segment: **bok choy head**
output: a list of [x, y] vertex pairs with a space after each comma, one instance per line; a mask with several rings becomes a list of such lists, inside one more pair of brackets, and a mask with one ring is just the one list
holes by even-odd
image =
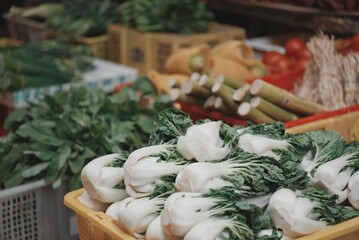
[[311, 140], [310, 157], [305, 159], [298, 167], [308, 172], [309, 176], [313, 176], [314, 172], [315, 172], [316, 168], [325, 163], [342, 155], [344, 151], [346, 144], [345, 140], [338, 132], [334, 131], [312, 131], [307, 133], [307, 135]]
[[125, 175], [123, 167], [125, 161], [126, 161], [128, 154], [126, 151], [121, 153], [111, 154], [100, 157], [95, 159], [90, 162], [82, 169], [81, 176], [82, 183], [86, 191], [90, 197], [104, 203], [112, 203], [123, 199], [127, 197], [128, 195], [124, 188], [124, 175]]
[[164, 231], [167, 236], [178, 237], [183, 237], [188, 240], [201, 239], [214, 239], [255, 239], [255, 234], [264, 228], [269, 228], [273, 227], [269, 218], [269, 214], [262, 209], [252, 204], [242, 201], [241, 197], [234, 192], [232, 188], [221, 188], [223, 189], [211, 190], [206, 193], [198, 193], [178, 192], [170, 196], [166, 201], [164, 209], [161, 214], [161, 223]]
[[187, 160], [204, 161], [221, 160], [226, 156], [234, 144], [234, 139], [237, 139], [238, 134], [230, 127], [220, 121], [213, 121], [205, 120], [197, 121], [194, 125], [188, 115], [176, 109], [168, 109], [161, 112], [156, 123], [156, 131], [150, 136], [150, 145], [154, 145], [166, 143], [169, 144], [176, 144], [178, 152]]
[[143, 238], [146, 234], [147, 229], [154, 220], [158, 217], [164, 206], [165, 200], [176, 191], [173, 184], [173, 180], [164, 178], [161, 180], [161, 184], [157, 185], [150, 196], [146, 197], [139, 198], [129, 197], [121, 201], [115, 203], [111, 205], [108, 209], [106, 213], [115, 219], [117, 224], [125, 230], [132, 235], [137, 238]]
[[168, 177], [172, 176], [174, 182], [174, 178], [180, 170], [190, 163], [179, 154], [174, 145], [166, 144], [154, 145], [138, 149], [132, 152], [129, 156], [124, 166], [125, 177], [124, 179], [126, 190], [131, 197], [143, 197], [151, 195], [157, 185], [161, 185], [162, 183], [161, 177]]
[[283, 173], [286, 179], [281, 185], [292, 189], [301, 188], [305, 188], [308, 184], [308, 179], [305, 172], [297, 166], [300, 164], [311, 149], [311, 139], [305, 134], [286, 134], [283, 123], [279, 122], [275, 122], [273, 123], [269, 123], [258, 125], [250, 125], [249, 127], [237, 129], [239, 136], [238, 147], [244, 151], [253, 155], [272, 158], [280, 162]]
[[178, 191], [195, 192], [206, 192], [212, 189], [219, 189], [225, 187], [233, 188], [240, 196], [248, 198], [265, 195], [273, 191], [285, 181], [285, 177], [278, 161], [274, 160], [273, 158], [261, 157], [247, 153], [238, 148], [233, 148], [225, 160], [219, 161], [193, 163], [183, 168], [177, 175], [175, 184]]
[[291, 237], [298, 237], [318, 231], [340, 222], [350, 219], [357, 216], [359, 212], [341, 205], [336, 205], [336, 201], [337, 197], [334, 195], [329, 195], [312, 187], [309, 187], [301, 191], [294, 191], [284, 188], [278, 190], [272, 195], [267, 209], [276, 227], [282, 229], [285, 234]]
[[314, 172], [314, 176], [310, 178], [312, 183], [315, 187], [319, 188], [329, 194], [334, 194], [338, 195], [338, 203], [342, 203], [347, 199], [349, 192], [347, 186], [350, 178], [353, 172], [356, 172], [359, 168], [359, 143], [355, 142], [347, 146], [344, 151], [342, 155], [336, 158], [322, 164], [316, 168]]

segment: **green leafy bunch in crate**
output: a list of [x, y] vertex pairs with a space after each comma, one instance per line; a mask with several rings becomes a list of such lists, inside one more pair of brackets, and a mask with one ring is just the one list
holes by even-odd
[[72, 37], [79, 36], [86, 36], [88, 37], [101, 35], [106, 33], [108, 25], [117, 22], [119, 19], [119, 3], [115, 1], [107, 0], [99, 1], [101, 0], [63, 0], [65, 5], [65, 11], [54, 15], [48, 18], [48, 23], [54, 30], [58, 32], [64, 36]]
[[[102, 155], [124, 151], [130, 151], [145, 146], [154, 127], [154, 122], [159, 111], [169, 107], [171, 103], [169, 97], [165, 95], [157, 96], [155, 89], [147, 78], [143, 78], [136, 81], [132, 87], [126, 87], [117, 93], [109, 96], [101, 90], [93, 88], [77, 88], [71, 89], [67, 92], [58, 92], [53, 95], [45, 95], [42, 101], [32, 104], [30, 109], [19, 109], [12, 112], [5, 121], [4, 128], [8, 131], [8, 135], [0, 139], [0, 189], [8, 188], [36, 180], [43, 179], [52, 184], [54, 188], [59, 187], [65, 177], [71, 177], [70, 184], [71, 190], [80, 187], [80, 176], [82, 168], [90, 161]], [[155, 98], [147, 104], [143, 104], [144, 100]]]
[[64, 84], [64, 83], [81, 81], [85, 72], [89, 71], [92, 67], [91, 53], [89, 48], [85, 46], [73, 46], [66, 42], [55, 40], [56, 41], [36, 42], [29, 43], [16, 48], [6, 48], [0, 50], [0, 91], [17, 90], [32, 87], [42, 87], [46, 86]]
[[137, 29], [141, 31], [152, 32], [176, 32], [185, 34], [188, 33], [196, 33], [208, 31], [209, 24], [213, 19], [213, 13], [209, 10], [204, 2], [196, 0], [155, 0], [151, 1], [145, 0], [129, 0], [122, 4], [120, 8], [121, 21], [124, 26]]

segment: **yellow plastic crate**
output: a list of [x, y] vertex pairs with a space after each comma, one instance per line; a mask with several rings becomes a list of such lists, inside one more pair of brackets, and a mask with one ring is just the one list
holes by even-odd
[[69, 193], [65, 195], [64, 200], [64, 204], [71, 209], [76, 213], [77, 222], [80, 240], [134, 240], [136, 239], [129, 235], [118, 227], [113, 219], [102, 212], [97, 212], [89, 209], [78, 201], [77, 198], [82, 195], [85, 189], [80, 189]]
[[[65, 196], [65, 205], [71, 209], [76, 213], [80, 239], [83, 240], [134, 240], [134, 238], [118, 227], [113, 219], [101, 212], [96, 212], [89, 209], [80, 203], [77, 199], [84, 191], [84, 189], [80, 189], [69, 193]], [[292, 133], [297, 133], [320, 129], [325, 130], [337, 130], [348, 142], [357, 141], [359, 138], [359, 111], [356, 111], [338, 116], [312, 122], [287, 129], [287, 132]], [[335, 225], [323, 230], [297, 239], [298, 240], [359, 240], [359, 217], [358, 217], [336, 225]]]
[[[65, 205], [74, 211], [76, 215], [80, 240], [136, 240], [134, 238], [118, 227], [113, 219], [102, 212], [97, 212], [89, 209], [79, 202], [77, 199], [84, 191], [84, 189], [80, 189], [69, 193], [65, 196], [64, 201]], [[299, 238], [297, 240], [359, 240], [359, 217], [347, 221], [328, 228], [324, 230]]]

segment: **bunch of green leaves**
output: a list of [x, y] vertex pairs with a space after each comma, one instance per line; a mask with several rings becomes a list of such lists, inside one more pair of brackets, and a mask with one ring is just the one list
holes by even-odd
[[133, 27], [141, 31], [157, 32], [158, 31], [184, 33], [182, 34], [204, 32], [208, 31], [209, 22], [213, 20], [213, 15], [202, 1], [194, 0], [155, 0], [151, 1], [145, 0], [131, 0], [122, 4], [120, 8], [121, 18], [121, 22], [128, 27]]
[[91, 69], [92, 65], [90, 49], [83, 46], [72, 46], [65, 42], [56, 40], [56, 41], [29, 43], [17, 48], [7, 49], [6, 51], [2, 51], [0, 55], [1, 62], [0, 77], [1, 82], [0, 87], [1, 90], [13, 90], [32, 87], [40, 87], [78, 81], [82, 80], [84, 73], [90, 69]]
[[48, 18], [48, 24], [58, 32], [68, 37], [85, 36], [96, 36], [100, 35], [105, 34], [108, 26], [109, 25], [118, 21], [119, 20], [118, 3], [108, 0], [98, 1], [100, 0], [64, 0], [65, 6], [65, 11], [61, 13], [52, 16]]
[[54, 187], [58, 187], [61, 183], [65, 176], [71, 176], [70, 184], [73, 189], [79, 186], [81, 170], [89, 161], [99, 156], [115, 152], [130, 151], [145, 146], [154, 127], [154, 121], [159, 111], [158, 107], [169, 107], [170, 101], [164, 102], [164, 98], [160, 98], [161, 104], [156, 101], [143, 107], [142, 100], [148, 95], [141, 95], [133, 88], [123, 88], [119, 93], [109, 96], [99, 89], [78, 88], [65, 92], [59, 92], [52, 96], [46, 95], [42, 101], [31, 105], [30, 110], [22, 109], [16, 110], [9, 115], [3, 127], [8, 130], [9, 134], [1, 140], [0, 155], [0, 185], [1, 189], [15, 186], [39, 179], [44, 179], [52, 183]]

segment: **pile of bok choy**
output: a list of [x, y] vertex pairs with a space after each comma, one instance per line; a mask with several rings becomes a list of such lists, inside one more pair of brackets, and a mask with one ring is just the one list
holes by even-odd
[[130, 152], [121, 152], [99, 157], [93, 160], [82, 170], [81, 177], [86, 192], [78, 199], [85, 205], [94, 210], [101, 210], [114, 219], [121, 228], [136, 238], [155, 239], [183, 239], [187, 240], [210, 239], [269, 240], [290, 239], [306, 235], [358, 216], [359, 160], [359, 143], [346, 144], [345, 140], [335, 131], [315, 131], [298, 134], [287, 134], [281, 122], [244, 126], [230, 126], [219, 121], [201, 120], [194, 123], [187, 114], [175, 109], [166, 109], [159, 114], [147, 146]]

